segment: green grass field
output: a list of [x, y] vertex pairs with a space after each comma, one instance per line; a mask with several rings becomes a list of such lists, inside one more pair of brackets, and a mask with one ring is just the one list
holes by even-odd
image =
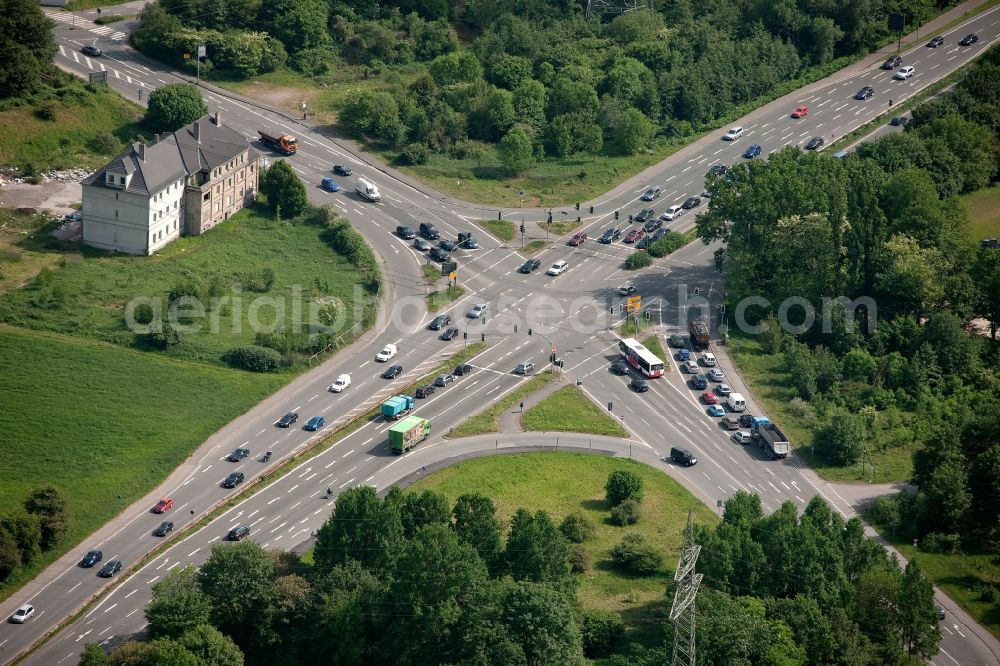
[[478, 220], [477, 224], [499, 239], [508, 242], [514, 239], [516, 228], [513, 222], [505, 220]]
[[527, 396], [538, 390], [551, 381], [556, 379], [555, 373], [547, 371], [534, 376], [519, 387], [494, 403], [485, 410], [469, 418], [457, 426], [448, 435], [452, 437], [460, 437], [495, 432], [499, 432], [499, 423], [501, 415], [511, 409]]
[[[256, 332], [274, 323], [280, 310], [290, 322], [299, 307], [302, 321], [308, 323], [310, 307], [332, 299], [340, 301], [338, 332], [345, 331], [355, 323], [354, 303], [366, 297], [354, 267], [322, 240], [320, 228], [290, 221], [275, 221], [262, 209], [244, 210], [202, 236], [181, 238], [151, 257], [122, 256], [90, 250], [70, 251], [41, 233], [21, 244], [25, 249], [59, 255], [59, 265], [51, 274], [46, 287], [35, 281], [0, 298], [0, 323], [89, 337], [125, 346], [137, 345], [136, 336], [124, 325], [125, 304], [138, 297], [149, 297], [164, 305], [163, 316], [167, 317], [166, 296], [173, 287], [196, 280], [206, 289], [214, 284], [220, 297], [240, 296], [240, 304], [215, 309], [218, 326], [214, 325], [209, 298], [202, 298], [206, 311], [200, 331], [186, 334], [165, 353], [172, 357], [221, 364], [220, 356], [231, 347], [252, 343]], [[249, 273], [269, 267], [276, 273], [273, 286], [267, 293], [238, 292], [241, 284], [249, 284]]]
[[969, 211], [971, 220], [970, 231], [972, 239], [978, 243], [981, 239], [989, 237], [1000, 237], [1000, 185], [996, 184], [992, 186], [960, 197]]
[[437, 311], [458, 299], [465, 293], [465, 288], [461, 286], [456, 287], [449, 287], [429, 293], [427, 297], [428, 303], [428, 311], [432, 313]]
[[[702, 524], [715, 525], [719, 518], [665, 474], [634, 461], [577, 453], [540, 453], [491, 456], [463, 462], [436, 472], [411, 486], [410, 493], [433, 489], [445, 494], [451, 504], [463, 493], [482, 493], [492, 498], [502, 519], [507, 522], [518, 508], [547, 511], [558, 525], [568, 513], [581, 512], [597, 526], [595, 536], [584, 544], [592, 560], [592, 569], [578, 576], [578, 596], [584, 608], [601, 608], [621, 613], [627, 627], [628, 637], [649, 646], [663, 645], [662, 625], [669, 603], [665, 593], [675, 567], [688, 509], [694, 510], [694, 519]], [[604, 498], [604, 485], [610, 472], [619, 469], [634, 471], [643, 479], [645, 496], [641, 505], [642, 517], [636, 525], [626, 528], [615, 527], [608, 521], [610, 508]], [[666, 556], [664, 567], [658, 574], [647, 578], [635, 577], [618, 571], [611, 562], [609, 552], [628, 530], [639, 532]]]
[[594, 403], [575, 385], [563, 387], [526, 411], [521, 419], [525, 431], [556, 431], [586, 433], [610, 436], [627, 437], [628, 433], [622, 425]]
[[549, 241], [535, 240], [526, 244], [522, 250], [522, 254], [535, 254], [549, 244]]
[[[0, 515], [14, 509], [32, 489], [49, 483], [63, 490], [69, 499], [69, 532], [62, 543], [68, 547], [94, 530], [162, 480], [212, 433], [287, 382], [289, 376], [246, 373], [112, 346], [101, 342], [0, 326], [0, 432], [4, 432], [4, 460], [0, 470]], [[61, 553], [57, 550], [0, 587], [0, 597], [25, 582]]]

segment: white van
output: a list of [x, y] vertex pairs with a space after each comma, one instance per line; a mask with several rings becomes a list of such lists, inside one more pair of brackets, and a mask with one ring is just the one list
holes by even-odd
[[376, 202], [380, 200], [380, 194], [376, 185], [372, 182], [360, 176], [356, 181], [356, 191], [358, 195], [370, 202]]
[[733, 392], [727, 398], [727, 404], [732, 412], [742, 412], [746, 410], [746, 402], [742, 394]]
[[705, 352], [702, 357], [703, 362], [706, 367], [712, 367], [716, 366], [716, 358], [713, 353]]

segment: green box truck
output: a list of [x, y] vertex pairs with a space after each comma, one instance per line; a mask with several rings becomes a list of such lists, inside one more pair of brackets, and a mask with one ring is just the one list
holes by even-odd
[[431, 431], [430, 421], [420, 417], [412, 416], [405, 419], [391, 427], [388, 432], [388, 436], [390, 447], [395, 453], [402, 454], [429, 436]]

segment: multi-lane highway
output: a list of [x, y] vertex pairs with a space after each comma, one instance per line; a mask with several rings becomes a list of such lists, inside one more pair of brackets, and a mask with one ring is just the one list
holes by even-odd
[[[332, 204], [366, 236], [382, 259], [385, 307], [374, 330], [335, 358], [303, 376], [212, 437], [146, 503], [129, 510], [1, 606], [6, 615], [28, 600], [38, 609], [31, 623], [0, 626], [0, 659], [13, 658], [105, 586], [107, 581], [74, 564], [90, 547], [132, 566], [164, 540], [150, 534], [163, 518], [174, 521], [177, 531], [236, 491], [221, 488], [223, 477], [237, 470], [253, 481], [307, 446], [317, 435], [299, 427], [312, 416], [324, 415], [328, 429], [362, 414], [463, 347], [462, 335], [448, 343], [429, 330], [420, 265], [427, 256], [393, 233], [397, 226], [433, 222], [447, 239], [472, 230], [481, 248], [454, 252], [466, 295], [445, 310], [473, 343], [485, 335], [489, 348], [471, 361], [475, 371], [418, 403], [417, 413], [432, 420], [435, 437], [401, 458], [390, 454], [385, 443], [386, 422], [375, 418], [321, 454], [302, 462], [277, 482], [235, 506], [204, 529], [182, 535], [68, 627], [59, 631], [27, 660], [39, 664], [72, 663], [86, 642], [115, 643], [142, 630], [151, 585], [177, 566], [198, 565], [235, 524], [250, 526], [250, 538], [270, 547], [291, 548], [306, 541], [332, 510], [322, 492], [368, 483], [381, 489], [434, 463], [495, 448], [506, 442], [546, 444], [555, 439], [533, 434], [500, 439], [443, 440], [438, 436], [525, 381], [511, 371], [524, 360], [544, 369], [552, 346], [565, 361], [564, 375], [602, 405], [610, 401], [632, 434], [626, 442], [596, 439], [598, 447], [657, 462], [676, 444], [693, 450], [701, 462], [690, 470], [661, 465], [711, 506], [740, 488], [760, 493], [768, 509], [788, 500], [802, 504], [818, 492], [846, 515], [854, 510], [794, 459], [767, 462], [756, 448], [736, 446], [705, 411], [672, 358], [666, 378], [651, 382], [649, 393], [631, 393], [626, 379], [608, 373], [608, 362], [617, 355], [618, 286], [629, 277], [661, 332], [684, 331], [686, 318], [721, 301], [721, 276], [714, 270], [713, 247], [694, 243], [638, 274], [625, 274], [620, 264], [632, 249], [620, 241], [603, 246], [593, 241], [608, 226], [628, 227], [628, 216], [649, 205], [658, 213], [703, 189], [704, 175], [713, 164], [736, 164], [750, 143], [762, 145], [762, 155], [821, 136], [829, 140], [889, 112], [888, 100], [898, 103], [987, 49], [1000, 31], [1000, 10], [992, 9], [944, 33], [946, 43], [937, 49], [918, 47], [902, 56], [916, 75], [898, 82], [875, 61], [852, 68], [767, 105], [733, 124], [745, 128], [739, 141], [708, 136], [581, 208], [583, 229], [592, 238], [576, 248], [557, 242], [537, 253], [542, 268], [527, 276], [516, 271], [526, 256], [474, 227], [473, 221], [483, 216], [482, 207], [443, 196], [287, 116], [212, 89], [203, 91], [208, 107], [249, 138], [262, 128], [280, 129], [299, 137], [299, 153], [288, 160], [308, 185], [312, 202]], [[79, 14], [75, 31], [63, 19], [57, 23], [58, 65], [79, 73], [107, 71], [109, 84], [132, 99], [180, 78], [136, 54], [124, 44], [125, 30], [94, 26]], [[971, 625], [947, 627], [938, 664], [995, 664], [997, 657], [975, 634], [985, 630]], [[330, 194], [315, 187], [337, 162], [378, 183], [383, 195], [379, 204], [365, 203], [353, 195], [352, 178], [339, 180], [346, 190]], [[382, 379], [373, 355], [388, 342], [397, 345], [404, 374], [395, 380]], [[528, 220], [529, 237], [544, 237], [544, 210], [503, 210], [507, 219]], [[175, 506], [162, 518], [148, 512], [158, 494], [172, 496]], [[340, 373], [351, 373], [352, 387], [337, 395], [326, 389]], [[106, 55], [95, 59], [83, 57], [78, 48], [96, 38]], [[473, 302], [490, 304], [486, 322], [464, 317]], [[697, 208], [666, 224], [677, 232], [691, 227]], [[273, 423], [288, 411], [299, 412], [299, 422], [286, 430]], [[237, 464], [225, 461], [227, 453], [242, 445], [252, 454]], [[559, 259], [570, 263], [559, 277], [545, 276], [545, 269]], [[966, 32], [978, 32], [980, 43], [966, 49], [956, 44]], [[662, 195], [649, 204], [638, 199], [648, 186], [660, 187]], [[586, 446], [591, 438], [562, 436], [562, 445]], [[864, 101], [853, 97], [862, 86], [873, 86], [876, 94]], [[799, 104], [810, 107], [805, 118], [789, 117]], [[274, 452], [268, 464], [257, 460], [267, 449]], [[727, 378], [736, 389], [744, 388], [737, 377]]]

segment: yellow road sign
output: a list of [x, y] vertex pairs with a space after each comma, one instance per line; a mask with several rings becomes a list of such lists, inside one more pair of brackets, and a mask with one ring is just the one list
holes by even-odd
[[637, 306], [641, 303], [641, 296], [632, 296], [627, 299], [627, 305], [632, 306], [634, 305]]
[[456, 280], [458, 275], [456, 271], [449, 273], [449, 279]]

